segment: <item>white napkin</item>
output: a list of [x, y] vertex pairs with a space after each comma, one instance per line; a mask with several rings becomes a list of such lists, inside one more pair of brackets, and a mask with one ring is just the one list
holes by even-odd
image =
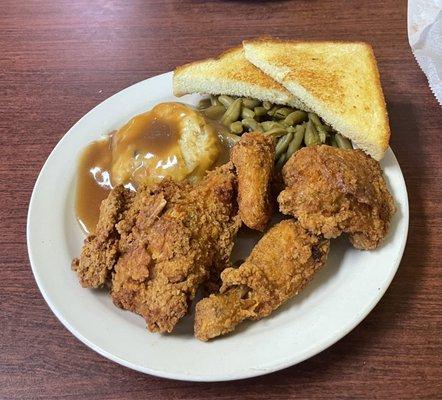
[[419, 65], [427, 77], [431, 89], [440, 105], [442, 105], [442, 0], [408, 0], [408, 36], [410, 45], [413, 53]]

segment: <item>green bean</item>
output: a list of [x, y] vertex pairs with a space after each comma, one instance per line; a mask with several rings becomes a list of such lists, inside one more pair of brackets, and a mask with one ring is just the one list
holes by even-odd
[[339, 147], [336, 140], [335, 136], [331, 136], [330, 142], [332, 147], [336, 147], [337, 148]]
[[275, 165], [276, 169], [281, 169], [285, 163], [286, 159], [287, 159], [286, 154], [287, 153], [283, 153], [279, 158], [277, 161]]
[[255, 116], [260, 117], [266, 115], [267, 111], [264, 107], [260, 106], [256, 107], [254, 109]]
[[227, 126], [228, 126], [233, 122], [237, 121], [241, 114], [242, 102], [240, 98], [234, 100], [227, 109], [222, 118], [221, 119], [221, 123], [222, 123]]
[[308, 115], [309, 119], [313, 121], [312, 122], [315, 126], [316, 128], [318, 125], [322, 125], [320, 120], [318, 116], [314, 113], [310, 112]]
[[307, 118], [307, 113], [303, 111], [299, 110], [297, 110], [287, 115], [285, 119], [284, 118], [284, 123], [290, 126], [291, 125], [296, 125], [303, 121]]
[[293, 112], [293, 109], [288, 107], [281, 107], [276, 110], [273, 115], [276, 118], [281, 119], [285, 119], [289, 114]]
[[237, 135], [232, 133], [223, 133], [223, 136], [234, 143], [238, 142], [240, 140], [240, 136]]
[[233, 103], [234, 99], [231, 97], [226, 95], [222, 95], [218, 97], [218, 101], [227, 108]]
[[324, 129], [329, 133], [333, 132], [333, 128], [330, 126], [326, 124], [323, 124]]
[[320, 138], [318, 133], [316, 129], [311, 120], [310, 119], [307, 123], [304, 137], [304, 141], [306, 146], [312, 146], [321, 144]]
[[353, 147], [350, 141], [346, 138], [339, 134], [336, 134], [335, 137], [336, 142], [339, 148], [346, 149], [352, 149]]
[[293, 133], [289, 133], [284, 136], [283, 136], [278, 140], [275, 151], [275, 158], [278, 159], [287, 149], [293, 137]]
[[203, 112], [206, 117], [211, 118], [209, 119], [217, 120], [222, 117], [222, 116], [226, 111], [225, 107], [221, 105], [213, 105], [209, 107], [201, 111]]
[[278, 108], [282, 107], [278, 105], [273, 105], [275, 106], [271, 106], [273, 107], [267, 111], [267, 114], [270, 116], [274, 116], [274, 114]]
[[209, 98], [204, 98], [199, 101], [196, 108], [200, 110], [205, 109], [211, 106], [211, 99]]
[[288, 147], [286, 155], [287, 159], [287, 160], [301, 147], [302, 141], [303, 141], [306, 128], [305, 125], [298, 125], [295, 131], [294, 136]]
[[218, 105], [222, 105], [219, 101], [217, 97], [213, 95], [210, 96], [211, 105], [213, 106]]
[[241, 113], [241, 117], [242, 119], [249, 118], [253, 118], [255, 117], [255, 113], [251, 109], [243, 107]]
[[263, 121], [261, 124], [265, 131], [267, 131], [276, 127], [283, 128], [285, 127], [281, 124], [275, 121]]
[[244, 98], [243, 100], [243, 104], [246, 108], [253, 109], [261, 105], [261, 103], [259, 100], [248, 98]]
[[310, 120], [311, 120], [317, 131], [319, 135], [321, 142], [321, 143], [325, 143], [328, 136], [328, 133], [321, 122], [319, 118], [316, 114], [312, 113], [308, 114]]
[[258, 122], [251, 118], [246, 118], [241, 121], [244, 127], [248, 128], [249, 131], [254, 131], [263, 132], [263, 130], [262, 126]]
[[273, 121], [263, 121], [262, 123], [261, 121], [262, 128], [263, 126], [264, 131], [266, 131], [272, 128], [274, 123], [277, 123]]
[[243, 132], [243, 126], [241, 121], [236, 121], [230, 124], [230, 131], [235, 134], [239, 134]]
[[278, 137], [286, 135], [288, 133], [289, 133], [286, 128], [280, 127], [275, 127], [273, 128], [268, 130], [264, 132], [264, 135], [269, 136]]
[[268, 101], [264, 101], [263, 103], [263, 107], [268, 111], [269, 110], [273, 107], [273, 104], [272, 103]]

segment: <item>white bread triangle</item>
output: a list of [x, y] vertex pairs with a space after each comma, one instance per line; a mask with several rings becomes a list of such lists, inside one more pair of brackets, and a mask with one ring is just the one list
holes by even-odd
[[309, 42], [287, 41], [264, 38], [266, 39], [247, 40], [243, 42], [246, 58], [252, 63], [285, 87], [295, 96], [343, 135], [351, 139], [353, 143], [379, 161], [388, 147], [390, 132], [387, 112], [375, 58], [371, 46], [365, 43], [357, 42]]
[[264, 101], [269, 101], [273, 103], [288, 105], [298, 108], [306, 109], [303, 104], [285, 88], [252, 64], [245, 58], [244, 51], [242, 46], [238, 46], [223, 53], [216, 59], [208, 59], [187, 64], [176, 68], [173, 77], [173, 92], [178, 97], [189, 93], [220, 94], [254, 98]]

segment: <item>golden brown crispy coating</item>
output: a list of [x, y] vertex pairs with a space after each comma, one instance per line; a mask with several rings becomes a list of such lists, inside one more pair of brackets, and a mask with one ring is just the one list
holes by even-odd
[[360, 150], [347, 150], [326, 146], [315, 146], [301, 149], [292, 156], [283, 168], [283, 176], [286, 188], [279, 196], [278, 200], [281, 212], [296, 217], [303, 227], [317, 234], [322, 234], [328, 238], [333, 238], [338, 236], [343, 232], [347, 233], [353, 246], [359, 249], [373, 249], [377, 247], [387, 232], [391, 218], [395, 211], [394, 201], [387, 188], [379, 163]]
[[273, 209], [270, 194], [270, 183], [273, 173], [275, 146], [275, 142], [273, 138], [258, 132], [251, 132], [243, 135], [241, 139], [234, 147], [232, 151], [231, 159], [235, 166], [237, 172], [238, 184], [238, 200], [240, 216], [245, 225], [252, 229], [263, 231], [272, 216]]
[[100, 217], [95, 232], [85, 239], [80, 258], [75, 258], [72, 262], [72, 269], [78, 274], [80, 282], [83, 287], [96, 288], [103, 286], [109, 277], [118, 257], [118, 248], [119, 234], [115, 226], [123, 217], [123, 214], [130, 205], [134, 197], [134, 193], [127, 190], [121, 185], [111, 191], [107, 199], [102, 202], [100, 209]]
[[233, 165], [229, 163], [206, 175], [203, 181], [195, 185], [183, 183], [178, 184], [166, 179], [160, 184], [140, 189], [136, 194], [120, 186], [115, 188], [101, 205], [99, 222], [95, 233], [87, 238], [80, 258], [73, 261], [73, 268], [79, 276], [81, 284], [86, 287], [101, 287], [112, 273], [111, 294], [116, 305], [140, 314], [146, 319], [150, 330], [161, 332], [170, 332], [181, 317], [185, 315], [199, 285], [207, 278], [212, 270], [217, 274], [228, 265], [234, 237], [241, 224], [236, 204], [237, 186]]
[[226, 268], [221, 275], [223, 284], [219, 294], [213, 294], [209, 297], [201, 300], [196, 306], [195, 327], [195, 336], [199, 339], [204, 341], [225, 334], [234, 330], [237, 324], [247, 319], [257, 320], [267, 316], [287, 300], [295, 295], [309, 282], [316, 270], [325, 263], [329, 248], [329, 241], [314, 235], [303, 229], [299, 223], [292, 220], [285, 220], [271, 228], [257, 244], [245, 262], [238, 268]]
[[145, 318], [151, 331], [160, 332], [171, 332], [175, 325], [187, 312], [189, 303], [193, 298], [199, 285], [208, 277], [210, 268], [217, 270], [224, 269], [228, 263], [233, 244], [233, 239], [240, 225], [235, 199], [237, 195], [236, 178], [233, 172], [233, 167], [230, 163], [208, 174], [204, 180], [196, 185], [178, 185], [167, 182], [159, 186], [154, 190], [148, 189], [137, 195], [132, 208], [128, 211], [125, 219], [116, 226], [121, 235], [119, 250], [122, 254], [116, 264], [111, 293], [114, 303], [123, 308], [136, 312]]

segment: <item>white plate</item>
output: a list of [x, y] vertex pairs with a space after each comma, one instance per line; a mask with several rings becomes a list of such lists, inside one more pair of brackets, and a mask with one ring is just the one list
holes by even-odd
[[[79, 151], [91, 141], [119, 127], [131, 117], [148, 109], [160, 102], [175, 100], [171, 88], [172, 73], [167, 73], [136, 84], [116, 94], [94, 108], [72, 127], [53, 150], [37, 179], [30, 203], [27, 229], [28, 249], [33, 272], [38, 285], [46, 301], [59, 320], [82, 342], [104, 356], [123, 365], [145, 373], [175, 379], [201, 381], [231, 380], [261, 375], [296, 364], [320, 352], [340, 339], [358, 324], [374, 307], [389, 285], [399, 265], [406, 241], [408, 226], [408, 200], [403, 176], [393, 153], [390, 149], [381, 163], [398, 208], [393, 219], [388, 237], [380, 248], [371, 252], [358, 251], [349, 246], [345, 239], [332, 240], [329, 261], [304, 291], [267, 318], [255, 323], [244, 323], [234, 334], [206, 343], [196, 340], [192, 334], [192, 317], [186, 317], [172, 336], [148, 333], [143, 318], [115, 307], [106, 292], [82, 289], [70, 267], [71, 259], [79, 254], [84, 237], [74, 216], [74, 200], [76, 161]], [[244, 253], [249, 250], [251, 240], [241, 239], [239, 250]], [[199, 96], [187, 96], [179, 100], [194, 104]]]

